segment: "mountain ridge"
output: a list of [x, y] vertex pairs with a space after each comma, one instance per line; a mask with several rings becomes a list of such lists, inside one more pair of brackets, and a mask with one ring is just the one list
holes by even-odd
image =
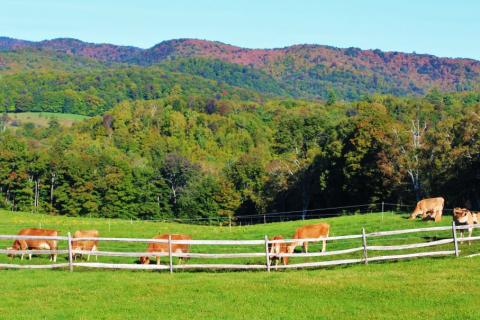
[[447, 58], [426, 54], [406, 53], [394, 51], [364, 50], [357, 48], [338, 48], [330, 46], [314, 44], [300, 44], [281, 48], [263, 49], [244, 48], [216, 41], [185, 38], [163, 41], [147, 49], [143, 49], [131, 46], [121, 46], [104, 43], [100, 44], [85, 42], [71, 38], [60, 38], [35, 42], [4, 37], [0, 37], [0, 51], [12, 51], [29, 48], [63, 53], [109, 63], [124, 63], [145, 66], [164, 63], [171, 60], [197, 58], [214, 59], [259, 70], [269, 75], [284, 86], [289, 87], [303, 97], [326, 98], [329, 91], [335, 91], [340, 97], [351, 100], [356, 99], [366, 94], [380, 93], [397, 95], [422, 94], [435, 87], [443, 91], [462, 91], [477, 88], [480, 81], [480, 61], [468, 58]]

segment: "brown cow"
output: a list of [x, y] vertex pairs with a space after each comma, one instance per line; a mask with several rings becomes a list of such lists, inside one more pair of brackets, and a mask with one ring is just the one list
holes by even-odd
[[[269, 255], [272, 262], [275, 261], [275, 266], [278, 266], [280, 260], [284, 265], [288, 265], [288, 257], [280, 257], [276, 255], [280, 254], [284, 254], [288, 253], [287, 243], [269, 243], [268, 246]], [[284, 240], [284, 238], [280, 235], [272, 237], [272, 240]]]
[[[46, 250], [57, 250], [57, 240], [42, 239], [26, 240], [23, 239], [19, 240], [15, 240], [12, 247], [6, 249], [8, 250]], [[19, 231], [18, 235], [25, 236], [48, 236], [54, 237], [58, 236], [58, 231], [54, 230], [34, 228], [27, 228]], [[57, 254], [53, 252], [50, 257], [50, 261], [56, 262]], [[29, 254], [29, 259], [31, 260], [33, 254]], [[24, 254], [21, 254], [21, 260], [23, 260]]]
[[[149, 243], [147, 250], [147, 252], [152, 253], [169, 253], [169, 247], [168, 243]], [[190, 248], [189, 244], [172, 244], [172, 253], [188, 253]], [[192, 240], [192, 237], [190, 235], [180, 234], [171, 234], [171, 240]], [[153, 239], [168, 240], [170, 234], [164, 234], [153, 237]], [[141, 264], [149, 264], [150, 260], [149, 256], [144, 256], [139, 259]], [[160, 263], [160, 256], [156, 256], [156, 262], [158, 266]], [[179, 261], [183, 259], [180, 258]]]
[[[318, 241], [323, 240], [322, 252], [326, 252], [326, 239], [328, 239], [330, 226], [326, 223], [319, 223], [321, 224], [308, 225], [301, 227], [297, 228], [295, 233], [292, 239], [298, 239], [317, 238]], [[308, 253], [308, 241], [297, 241], [288, 245], [288, 252], [293, 253], [296, 246], [300, 246], [303, 245], [303, 251]]]
[[[91, 251], [87, 255], [87, 261], [89, 261], [91, 254], [98, 250], [98, 240], [72, 240], [72, 247], [73, 257], [75, 261], [77, 256], [77, 251]], [[78, 230], [73, 234], [73, 239], [78, 238], [98, 238], [100, 233], [96, 230]], [[98, 262], [98, 257], [96, 254], [95, 258]]]
[[[478, 214], [475, 214], [464, 208], [454, 208], [453, 213], [453, 221], [454, 219], [456, 225], [471, 226], [478, 223]], [[463, 241], [465, 229], [461, 229], [460, 231], [461, 237], [461, 243], [463, 243]], [[468, 237], [472, 237], [473, 228], [468, 228]], [[470, 246], [471, 242], [469, 239], [469, 244]]]
[[429, 217], [437, 222], [441, 221], [444, 205], [444, 198], [440, 197], [435, 198], [431, 198], [420, 200], [417, 204], [414, 210], [408, 219], [415, 219], [419, 215], [421, 215], [423, 220], [427, 219]]

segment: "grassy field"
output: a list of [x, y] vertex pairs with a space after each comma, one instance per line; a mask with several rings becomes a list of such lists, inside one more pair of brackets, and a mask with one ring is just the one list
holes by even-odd
[[[379, 263], [312, 270], [295, 270], [271, 272], [177, 272], [172, 275], [165, 272], [76, 269], [73, 273], [62, 270], [0, 270], [0, 319], [133, 319], [141, 318], [202, 319], [351, 319], [355, 318], [376, 319], [478, 319], [480, 315], [477, 302], [480, 292], [479, 258], [445, 258], [425, 259], [407, 261]], [[55, 228], [63, 234], [80, 229], [97, 228], [103, 236], [148, 237], [164, 232], [189, 233], [196, 239], [261, 239], [265, 234], [291, 236], [296, 226], [321, 221], [331, 223], [332, 235], [358, 234], [364, 226], [367, 232], [437, 225], [432, 222], [410, 221], [405, 219], [406, 215], [392, 213], [357, 215], [302, 222], [302, 221], [238, 227], [194, 226], [185, 224], [57, 217], [25, 213], [0, 212], [0, 234], [16, 233], [21, 227], [40, 227]], [[405, 243], [423, 241], [451, 236], [448, 232], [370, 239], [379, 243]], [[245, 252], [263, 250], [255, 247], [226, 247], [196, 246], [191, 249], [196, 252]], [[143, 251], [146, 244], [101, 243], [101, 250]], [[360, 244], [345, 241], [328, 243], [327, 250], [352, 247]], [[480, 251], [478, 245], [460, 245], [463, 255]], [[135, 258], [100, 258], [101, 261], [124, 262], [134, 263]], [[47, 258], [33, 257], [33, 263], [48, 263]], [[452, 217], [446, 216], [440, 225], [449, 225]], [[0, 243], [3, 248], [10, 245], [12, 241]], [[314, 245], [310, 251], [320, 250], [320, 245]], [[452, 244], [447, 244], [444, 249], [451, 250]], [[263, 263], [253, 259], [247, 263]], [[9, 261], [3, 255], [0, 260]], [[193, 259], [187, 263], [200, 262]], [[305, 261], [316, 261], [311, 257]]]
[[10, 128], [23, 125], [27, 123], [32, 123], [38, 127], [47, 127], [50, 120], [54, 118], [58, 120], [61, 126], [69, 127], [74, 123], [89, 118], [86, 116], [74, 114], [62, 113], [38, 112], [24, 112], [22, 113], [8, 113], [9, 121], [7, 125]]

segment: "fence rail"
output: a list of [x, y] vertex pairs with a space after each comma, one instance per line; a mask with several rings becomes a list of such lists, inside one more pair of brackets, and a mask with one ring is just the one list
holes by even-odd
[[[8, 263], [0, 263], [0, 269], [40, 269], [69, 268], [72, 272], [75, 267], [138, 270], [165, 270], [204, 269], [259, 270], [311, 268], [372, 262], [427, 257], [454, 255], [459, 256], [458, 241], [480, 241], [480, 236], [459, 238], [456, 235], [458, 231], [474, 228], [480, 228], [480, 225], [468, 226], [457, 226], [452, 222], [452, 226], [434, 227], [395, 230], [366, 233], [362, 227], [362, 234], [335, 236], [325, 238], [327, 242], [358, 239], [358, 245], [351, 248], [322, 252], [298, 253], [286, 253], [272, 254], [269, 250], [269, 245], [276, 244], [287, 244], [303, 242], [320, 242], [324, 238], [317, 238], [269, 240], [267, 236], [261, 240], [185, 240], [159, 239], [91, 237], [86, 238], [72, 238], [69, 232], [68, 237], [60, 236], [40, 236], [0, 235], [0, 240], [37, 240], [66, 241], [68, 249], [42, 250], [24, 250], [0, 249], [0, 254], [14, 255], [67, 255], [68, 263], [57, 263], [33, 265]], [[168, 249], [161, 252], [92, 251], [72, 249], [72, 244], [76, 241], [89, 241], [143, 243], [157, 243], [167, 245]], [[367, 239], [405, 234], [434, 232], [436, 231], [452, 231], [452, 237], [433, 241], [395, 245], [369, 245]], [[176, 244], [191, 245], [228, 246], [257, 246], [265, 248], [258, 252], [226, 253], [174, 252], [171, 247]], [[74, 259], [77, 254], [107, 257], [121, 257], [138, 258], [143, 256], [156, 257], [168, 257], [168, 265], [154, 264], [115, 263], [93, 262], [78, 262]], [[363, 251], [363, 257], [322, 261], [297, 263], [285, 265], [271, 266], [271, 258], [283, 258], [287, 257], [298, 258], [323, 257], [350, 254]], [[257, 258], [253, 264], [228, 263], [182, 264], [173, 265], [173, 257], [180, 258], [217, 259], [228, 259]], [[388, 251], [397, 251], [446, 245], [454, 243], [452, 250], [446, 250], [375, 256], [368, 256], [369, 252]], [[259, 259], [265, 260], [262, 264], [257, 263]]]

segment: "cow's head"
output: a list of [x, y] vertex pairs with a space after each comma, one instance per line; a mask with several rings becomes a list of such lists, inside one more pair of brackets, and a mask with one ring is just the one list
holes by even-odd
[[465, 219], [467, 219], [467, 217], [470, 212], [468, 209], [462, 208], [457, 208], [454, 208], [453, 213], [454, 220], [458, 221], [459, 222], [464, 222]]
[[143, 256], [139, 258], [139, 263], [142, 264], [149, 264], [150, 262], [150, 261], [149, 257], [145, 256]]

